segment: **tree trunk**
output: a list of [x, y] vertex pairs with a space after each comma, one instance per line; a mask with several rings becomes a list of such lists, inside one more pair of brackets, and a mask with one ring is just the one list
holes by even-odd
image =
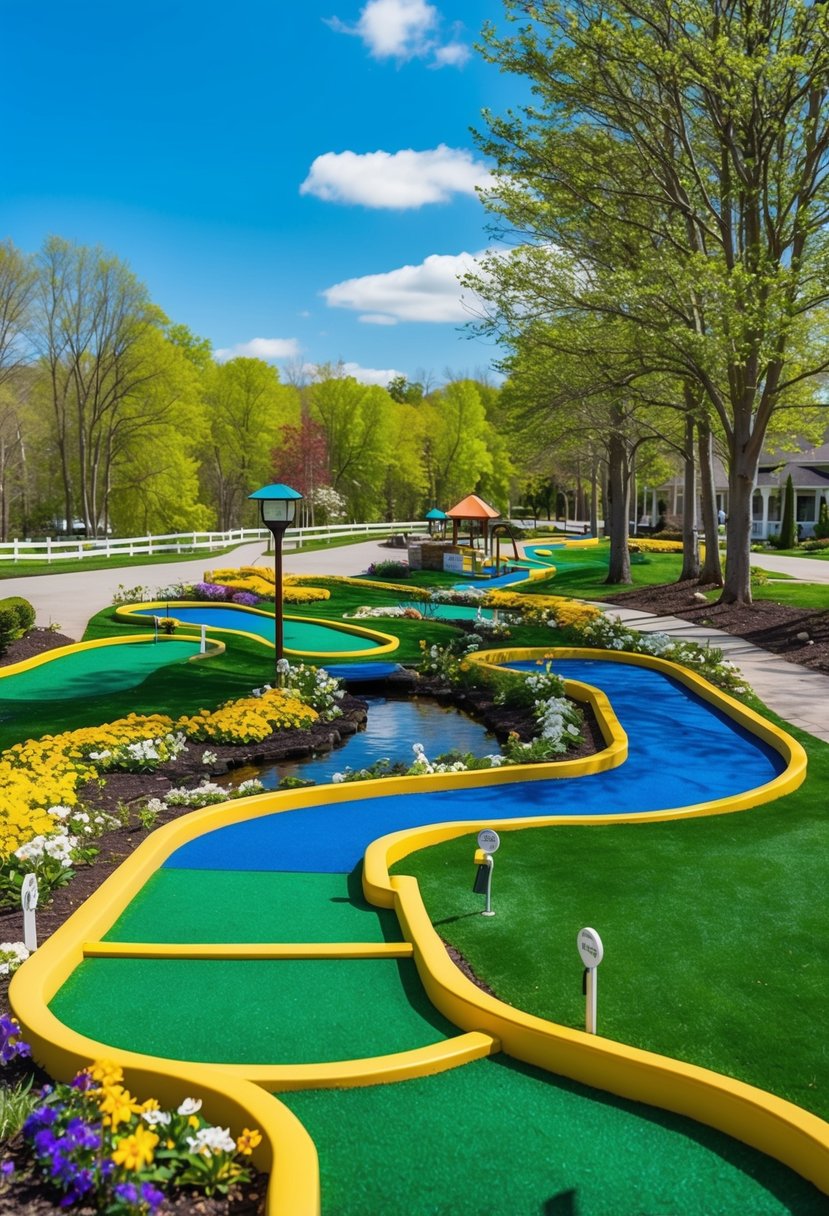
[[719, 536], [713, 463], [713, 437], [708, 421], [703, 421], [698, 424], [698, 443], [702, 520], [705, 543], [705, 555], [698, 580], [703, 584], [713, 584], [722, 587], [723, 578], [719, 547]]
[[591, 470], [591, 489], [590, 512], [590, 529], [593, 536], [598, 538], [599, 532], [599, 463], [598, 459], [594, 457]]
[[698, 542], [696, 527], [696, 477], [694, 439], [694, 420], [692, 414], [686, 413], [683, 452], [684, 467], [683, 524], [683, 563], [678, 581], [697, 580], [700, 572]]
[[604, 581], [608, 584], [630, 584], [632, 580], [630, 570], [630, 557], [628, 543], [629, 509], [629, 460], [626, 444], [619, 428], [611, 427], [608, 446], [608, 504], [610, 551], [608, 578]]
[[738, 439], [734, 444], [734, 453], [729, 475], [729, 500], [726, 539], [727, 560], [721, 602], [750, 604], [752, 600], [750, 572], [750, 553], [752, 514], [752, 501], [758, 461], [746, 455], [743, 445]]

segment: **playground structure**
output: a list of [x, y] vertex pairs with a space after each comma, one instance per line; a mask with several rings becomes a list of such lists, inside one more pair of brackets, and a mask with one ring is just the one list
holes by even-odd
[[[664, 818], [744, 810], [780, 796], [803, 780], [806, 759], [793, 739], [683, 670], [639, 655], [559, 652], [562, 674], [576, 674], [567, 691], [595, 706], [607, 747], [586, 761], [332, 787], [248, 799], [188, 816], [155, 833], [17, 975], [12, 984], [13, 1006], [40, 1058], [56, 1076], [66, 1076], [101, 1052], [123, 1064], [134, 1081], [162, 1097], [198, 1085], [215, 1119], [260, 1123], [266, 1136], [258, 1161], [273, 1170], [268, 1211], [297, 1216], [319, 1210], [319, 1182], [314, 1145], [284, 1105], [262, 1091], [362, 1085], [431, 1076], [478, 1075], [501, 1050], [552, 1072], [691, 1115], [776, 1156], [824, 1189], [829, 1188], [829, 1146], [823, 1121], [739, 1082], [532, 1018], [481, 994], [450, 965], [423, 908], [413, 880], [389, 871], [415, 848], [489, 826], [512, 831], [542, 823], [652, 822]], [[360, 993], [373, 988], [398, 1007], [381, 974], [415, 966], [430, 1000], [448, 1021], [436, 1037], [410, 1025], [406, 1047], [346, 1058], [265, 1062], [258, 1055], [266, 1041], [250, 1026], [250, 1058], [236, 1063], [194, 1055], [195, 1039], [164, 1051], [164, 1036], [172, 1047], [174, 1010], [154, 1044], [142, 1039], [147, 1019], [132, 1017], [134, 992], [142, 987], [149, 1002], [154, 982], [168, 1000], [173, 975], [182, 975], [185, 993], [209, 991], [208, 969], [253, 969], [273, 994], [273, 976], [288, 966], [313, 971], [328, 959], [325, 983], [361, 972]], [[351, 891], [341, 914], [360, 922], [360, 940], [340, 941], [344, 922], [310, 932], [304, 910], [316, 897], [331, 902], [333, 875], [342, 879], [365, 854], [363, 889], [371, 906], [395, 910], [397, 922], [365, 939], [369, 913]], [[668, 761], [687, 753], [687, 744], [664, 739], [660, 772], [639, 736], [639, 718], [623, 729], [610, 705], [651, 706], [659, 692], [661, 720], [674, 722], [707, 760], [689, 786], [686, 767]], [[273, 903], [249, 898], [257, 886], [286, 897], [258, 924], [248, 911]], [[287, 908], [298, 906], [308, 937], [284, 941]], [[535, 664], [536, 652], [503, 652], [489, 659], [505, 664]], [[197, 905], [189, 929], [176, 912], [186, 888]], [[244, 1024], [252, 1023], [245, 1002], [234, 1002]], [[685, 704], [694, 710], [686, 726], [679, 710]], [[694, 696], [676, 699], [676, 681]], [[589, 685], [610, 685], [610, 700]]]

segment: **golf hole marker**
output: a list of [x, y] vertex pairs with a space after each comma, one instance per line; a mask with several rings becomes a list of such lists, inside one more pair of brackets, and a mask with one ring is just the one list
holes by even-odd
[[481, 914], [489, 917], [494, 915], [491, 905], [491, 887], [494, 864], [493, 854], [497, 851], [500, 845], [500, 839], [498, 833], [491, 829], [482, 829], [477, 836], [477, 848], [474, 859], [478, 867], [473, 887], [473, 893], [486, 894], [486, 905]]
[[584, 966], [583, 980], [585, 999], [585, 1028], [588, 1033], [597, 1034], [597, 969], [603, 958], [603, 945], [599, 935], [593, 928], [585, 927], [577, 934], [577, 947]]
[[37, 949], [37, 932], [35, 911], [37, 907], [39, 895], [37, 877], [30, 873], [24, 877], [21, 888], [21, 903], [23, 911], [23, 934], [25, 947], [31, 953]]

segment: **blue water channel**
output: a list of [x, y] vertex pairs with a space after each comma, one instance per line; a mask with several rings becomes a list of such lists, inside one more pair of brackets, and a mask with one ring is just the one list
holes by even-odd
[[359, 770], [384, 759], [409, 765], [414, 761], [413, 743], [421, 743], [428, 758], [433, 759], [451, 749], [482, 756], [499, 750], [496, 738], [480, 724], [454, 708], [442, 706], [428, 698], [389, 699], [383, 696], [362, 696], [368, 706], [368, 717], [365, 729], [350, 737], [343, 746], [319, 757], [275, 764], [263, 768], [247, 766], [234, 771], [226, 783], [232, 787], [253, 776], [257, 777], [267, 789], [275, 789], [284, 777], [308, 778], [318, 783], [329, 783], [334, 775], [348, 768]]
[[210, 832], [177, 850], [165, 864], [172, 868], [224, 869], [232, 856], [234, 869], [348, 872], [359, 862], [368, 844], [384, 833], [447, 820], [504, 819], [533, 816], [598, 814], [608, 815], [673, 809], [742, 793], [773, 780], [786, 766], [778, 753], [675, 680], [649, 669], [593, 659], [556, 661], [553, 668], [560, 675], [603, 688], [629, 738], [629, 759], [617, 769], [576, 778], [529, 782], [468, 789], [367, 798], [345, 804], [321, 805], [263, 817]]

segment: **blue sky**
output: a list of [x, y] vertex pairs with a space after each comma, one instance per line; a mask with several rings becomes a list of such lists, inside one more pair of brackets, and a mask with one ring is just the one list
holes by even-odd
[[516, 100], [517, 86], [472, 49], [484, 21], [502, 19], [501, 0], [242, 0], [235, 6], [207, 0], [0, 0], [4, 40], [4, 174], [0, 182], [0, 235], [33, 252], [51, 232], [85, 244], [100, 244], [128, 262], [166, 314], [209, 339], [220, 353], [255, 353], [296, 364], [345, 360], [361, 378], [385, 383], [387, 373], [473, 373], [487, 369], [495, 349], [459, 330], [464, 318], [454, 277], [463, 257], [486, 248], [485, 215], [471, 188], [487, 174], [469, 134], [485, 104], [500, 112]]

